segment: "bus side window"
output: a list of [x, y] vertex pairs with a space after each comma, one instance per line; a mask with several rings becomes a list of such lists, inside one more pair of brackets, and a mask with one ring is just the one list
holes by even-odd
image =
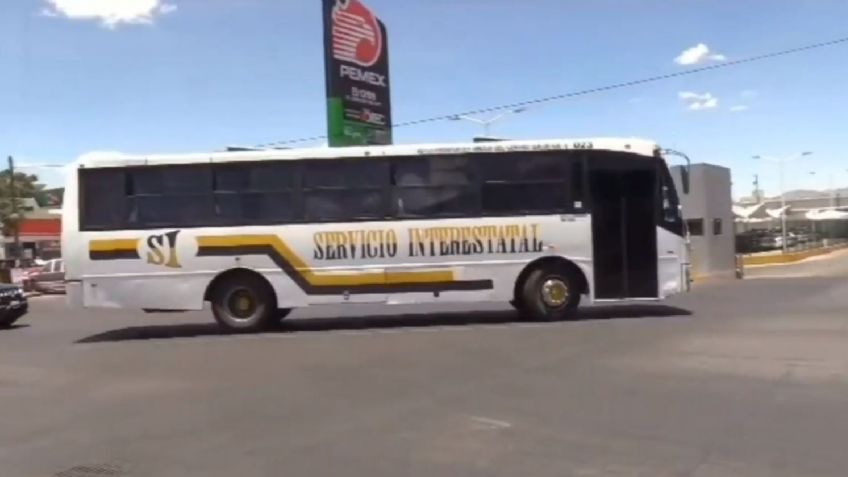
[[668, 170], [664, 165], [660, 165], [661, 170], [660, 175], [661, 198], [662, 217], [662, 221], [677, 228], [682, 227], [682, 217], [678, 199], [676, 195], [673, 182], [670, 174]]
[[126, 191], [125, 170], [117, 169], [83, 169], [79, 171], [80, 196], [81, 202], [80, 213], [80, 230], [116, 230], [124, 226], [127, 202]]
[[394, 216], [404, 218], [414, 217], [418, 218], [473, 215], [479, 211], [479, 192], [476, 181], [474, 163], [466, 156], [423, 156], [421, 157], [401, 158], [394, 161], [392, 169], [392, 200], [395, 210], [391, 211]]
[[662, 189], [663, 203], [662, 205], [664, 213], [664, 220], [670, 223], [676, 220], [678, 215], [676, 210], [672, 207], [672, 203], [670, 199], [670, 192], [669, 187], [665, 184], [663, 184]]
[[305, 217], [306, 221], [336, 221], [378, 219], [383, 218], [387, 215], [384, 191], [389, 182], [389, 172], [388, 161], [381, 159], [355, 160], [317, 160], [307, 162], [304, 170], [303, 181], [303, 196]]

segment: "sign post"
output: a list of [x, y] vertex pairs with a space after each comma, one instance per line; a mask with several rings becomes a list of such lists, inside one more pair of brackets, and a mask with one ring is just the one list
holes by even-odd
[[323, 0], [324, 34], [329, 147], [367, 145], [383, 145], [392, 143], [392, 131], [389, 77], [388, 41], [386, 27], [360, 0]]

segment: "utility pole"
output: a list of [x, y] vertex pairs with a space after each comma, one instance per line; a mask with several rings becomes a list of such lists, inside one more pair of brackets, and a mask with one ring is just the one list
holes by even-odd
[[755, 173], [753, 182], [754, 188], [754, 198], [757, 204], [759, 204], [760, 203], [762, 199], [759, 186], [759, 175]]
[[18, 206], [15, 179], [14, 157], [10, 156], [8, 158], [8, 164], [10, 177], [9, 182], [9, 189], [12, 213], [8, 216], [14, 220], [14, 251], [12, 259], [20, 259], [21, 254], [20, 245], [19, 222]]

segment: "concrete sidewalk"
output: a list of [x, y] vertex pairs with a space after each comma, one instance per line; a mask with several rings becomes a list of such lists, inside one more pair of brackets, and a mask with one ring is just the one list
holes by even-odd
[[810, 257], [793, 263], [763, 265], [755, 266], [745, 266], [744, 274], [745, 278], [775, 278], [798, 277], [848, 277], [848, 249], [843, 248], [828, 253]]
[[743, 255], [744, 267], [788, 264], [803, 261], [813, 257], [830, 254], [835, 251], [846, 249], [848, 245], [844, 244], [834, 245], [834, 246], [814, 248], [805, 250], [799, 250], [789, 251], [785, 253], [781, 251], [772, 251], [753, 254]]

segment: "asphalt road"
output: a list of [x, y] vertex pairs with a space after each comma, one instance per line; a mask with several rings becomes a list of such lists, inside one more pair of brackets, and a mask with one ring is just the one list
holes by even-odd
[[587, 308], [578, 322], [525, 324], [514, 312], [501, 309], [473, 312], [468, 308], [413, 309], [360, 306], [295, 315], [277, 332], [248, 336], [220, 336], [207, 314], [163, 315], [102, 311], [69, 312], [59, 297], [34, 298], [30, 315], [15, 329], [0, 331], [0, 477], [119, 475], [144, 476], [540, 476], [751, 477], [846, 476], [848, 464], [848, 279], [830, 277], [734, 281], [708, 285], [662, 304]]

